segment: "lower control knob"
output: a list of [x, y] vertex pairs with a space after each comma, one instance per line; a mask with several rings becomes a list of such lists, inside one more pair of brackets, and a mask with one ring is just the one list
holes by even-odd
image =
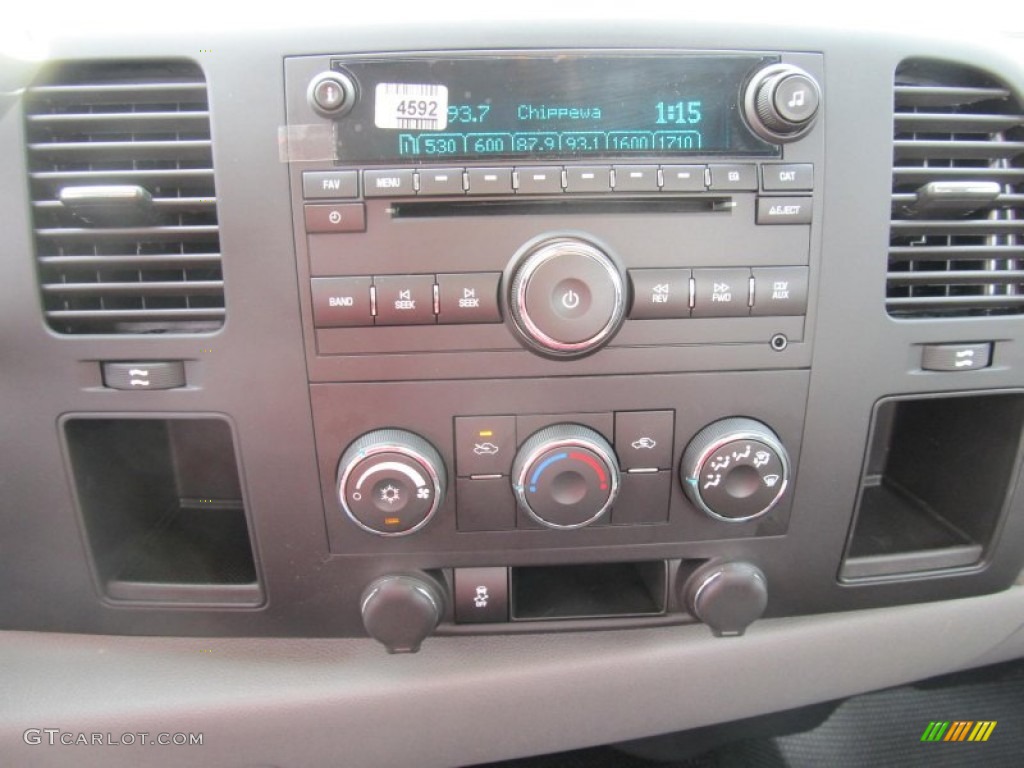
[[686, 581], [682, 591], [685, 608], [710, 627], [716, 635], [741, 635], [751, 623], [762, 616], [767, 605], [767, 582], [763, 573], [754, 565], [742, 561], [708, 565], [695, 571]]
[[713, 423], [699, 432], [686, 448], [681, 463], [680, 472], [683, 489], [693, 504], [713, 518], [730, 522], [742, 522], [757, 518], [769, 512], [782, 498], [788, 485], [789, 471], [788, 455], [779, 438], [765, 425], [752, 419], [736, 417]]
[[367, 433], [356, 440], [345, 451], [339, 465], [337, 489], [339, 501], [344, 511], [360, 528], [382, 536], [399, 536], [413, 533], [427, 524], [438, 508], [445, 494], [446, 473], [442, 458], [430, 443], [414, 433], [395, 429], [386, 429]]
[[444, 614], [445, 606], [444, 594], [439, 583], [425, 574], [401, 574], [381, 577], [370, 584], [362, 594], [361, 603], [361, 613], [364, 627], [369, 635], [382, 643], [390, 653], [413, 653], [418, 651], [423, 640], [431, 634]]
[[598, 520], [611, 506], [619, 491], [619, 468], [613, 449], [601, 435], [592, 429], [572, 424], [562, 424], [546, 428], [531, 436], [521, 447], [513, 464], [513, 486], [519, 505], [535, 520], [544, 526], [556, 529], [573, 529], [583, 527]]

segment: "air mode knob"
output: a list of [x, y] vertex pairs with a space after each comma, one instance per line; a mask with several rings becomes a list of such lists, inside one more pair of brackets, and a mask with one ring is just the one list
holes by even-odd
[[557, 529], [574, 529], [583, 527], [598, 520], [611, 506], [619, 491], [619, 468], [612, 446], [595, 430], [577, 425], [561, 424], [545, 428], [531, 436], [521, 447], [514, 461], [512, 473], [513, 488], [519, 504], [534, 520], [547, 527]]
[[715, 422], [699, 432], [686, 448], [681, 462], [680, 473], [683, 489], [693, 504], [715, 519], [731, 522], [748, 521], [768, 513], [784, 496], [789, 480], [789, 461], [785, 448], [772, 430], [754, 419], [736, 417]]
[[446, 470], [440, 454], [427, 440], [411, 432], [395, 429], [383, 429], [364, 434], [347, 448], [339, 463], [337, 490], [340, 503], [346, 514], [362, 529], [383, 536], [399, 536], [411, 534], [427, 524], [444, 498], [446, 487]]
[[748, 124], [759, 135], [772, 142], [779, 143], [793, 141], [809, 131], [816, 119], [821, 101], [821, 94], [817, 82], [810, 74], [796, 66], [785, 64], [775, 64], [760, 70], [747, 85], [744, 97], [744, 106]]
[[513, 262], [508, 300], [513, 329], [529, 349], [551, 357], [566, 358], [577, 357], [596, 351], [610, 340], [622, 324], [625, 313], [625, 288], [621, 271], [609, 255], [594, 245], [578, 238], [560, 237], [540, 242], [530, 247]]

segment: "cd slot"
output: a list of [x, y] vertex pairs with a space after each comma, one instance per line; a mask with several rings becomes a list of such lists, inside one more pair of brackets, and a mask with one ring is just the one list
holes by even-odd
[[630, 199], [598, 198], [500, 200], [405, 201], [392, 203], [389, 210], [392, 218], [399, 219], [484, 216], [595, 214], [663, 214], [729, 212], [736, 206], [731, 196], [702, 196], [664, 199], [634, 198]]

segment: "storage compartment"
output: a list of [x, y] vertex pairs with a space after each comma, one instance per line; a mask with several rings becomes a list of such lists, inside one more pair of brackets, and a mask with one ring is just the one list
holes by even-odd
[[94, 566], [105, 593], [112, 599], [252, 605], [262, 602], [230, 425], [222, 418], [107, 418], [73, 417], [63, 422], [75, 486]]
[[667, 588], [667, 567], [664, 561], [581, 565], [515, 567], [511, 569], [511, 615], [513, 621], [528, 621], [583, 618], [599, 618], [656, 615], [664, 613]]
[[889, 399], [877, 404], [869, 450], [856, 513], [840, 577], [849, 580], [967, 566], [979, 563], [998, 529], [1009, 492], [1015, 482], [1024, 416], [1024, 393], [1005, 393], [929, 396], [913, 399]]

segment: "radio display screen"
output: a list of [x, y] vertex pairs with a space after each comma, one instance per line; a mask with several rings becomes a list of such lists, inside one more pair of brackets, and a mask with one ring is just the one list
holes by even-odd
[[779, 156], [780, 148], [757, 137], [746, 125], [742, 116], [742, 87], [752, 72], [778, 58], [756, 55], [575, 54], [487, 56], [393, 58], [371, 57], [337, 60], [333, 65], [356, 81], [357, 99], [351, 111], [336, 121], [337, 160], [347, 164], [449, 161], [485, 161], [496, 159], [670, 158], [699, 155], [748, 155]]

